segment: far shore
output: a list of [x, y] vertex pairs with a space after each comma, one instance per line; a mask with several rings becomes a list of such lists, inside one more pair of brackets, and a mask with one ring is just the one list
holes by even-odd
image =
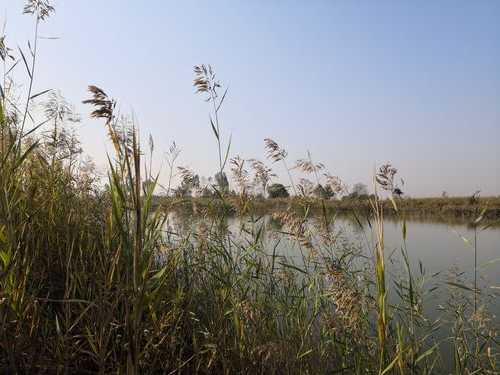
[[[185, 213], [202, 211], [213, 212], [223, 209], [228, 212], [241, 212], [241, 210], [256, 214], [269, 214], [288, 209], [302, 210], [307, 206], [311, 214], [322, 214], [325, 210], [330, 214], [334, 213], [345, 214], [356, 214], [364, 218], [371, 210], [370, 197], [351, 199], [339, 199], [323, 200], [291, 197], [287, 198], [273, 198], [275, 199], [253, 197], [247, 200], [243, 204], [239, 196], [229, 195], [223, 200], [205, 197], [156, 197], [155, 203], [163, 205], [167, 209], [172, 209], [187, 212]], [[428, 220], [455, 220], [465, 222], [473, 220], [482, 215], [484, 220], [495, 221], [500, 221], [500, 197], [483, 197], [475, 199], [468, 197], [437, 197], [435, 198], [396, 198], [395, 201], [399, 212], [409, 218]], [[387, 199], [383, 201], [384, 213], [389, 216], [398, 215], [391, 200]]]

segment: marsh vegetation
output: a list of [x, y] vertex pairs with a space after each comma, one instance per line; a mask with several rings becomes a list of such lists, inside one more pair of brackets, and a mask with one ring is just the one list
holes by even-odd
[[[469, 202], [474, 212], [466, 217], [472, 229], [473, 279], [467, 279], [460, 269], [443, 277], [430, 274], [407, 247], [408, 229], [404, 199], [395, 168], [388, 164], [380, 167], [373, 178], [373, 194], [363, 199], [363, 209], [346, 208], [354, 226], [373, 235], [363, 237], [364, 252], [355, 240], [345, 237], [336, 224], [345, 185], [307, 152], [304, 159], [291, 163], [284, 148], [272, 139], [265, 139], [266, 153], [261, 161], [236, 157], [222, 127], [222, 109], [227, 92], [217, 80], [213, 67], [201, 65], [194, 68], [194, 89], [206, 99], [211, 116], [206, 131], [213, 136], [218, 163], [214, 179], [202, 183], [193, 171], [175, 164], [179, 152], [175, 143], [169, 151], [169, 181], [161, 184], [149, 161], [154, 155], [154, 136], [143, 146], [132, 119], [118, 115], [116, 102], [99, 87], [90, 86], [86, 103], [92, 110], [91, 116], [100, 119], [112, 146], [105, 183], [86, 159], [70, 124], [79, 119], [65, 99], [51, 91], [32, 92], [38, 72], [36, 66], [38, 32], [54, 10], [47, 1], [30, 0], [24, 10], [34, 21], [34, 36], [27, 49], [10, 50], [7, 37], [0, 35], [0, 55], [3, 65], [0, 107], [0, 373], [49, 373], [145, 374], [149, 373], [346, 374], [498, 374], [500, 370], [498, 323], [493, 314], [499, 285], [479, 285], [477, 255], [481, 250], [481, 233], [490, 224], [484, 220], [489, 208], [485, 201]], [[398, 220], [400, 266], [397, 273], [391, 266], [386, 242], [387, 206]], [[280, 168], [290, 180], [272, 189], [276, 204], [265, 218], [258, 208], [263, 196], [275, 182], [272, 168]], [[445, 288], [450, 294], [430, 316], [425, 303]], [[189, 215], [174, 215], [179, 201], [184, 202], [189, 189], [204, 198], [188, 200]], [[26, 93], [19, 94], [11, 73], [24, 71]], [[239, 218], [236, 227], [230, 228], [228, 216]], [[182, 183], [175, 187], [171, 179], [178, 173]], [[284, 188], [293, 199], [282, 198]], [[431, 207], [440, 201], [427, 201]]]

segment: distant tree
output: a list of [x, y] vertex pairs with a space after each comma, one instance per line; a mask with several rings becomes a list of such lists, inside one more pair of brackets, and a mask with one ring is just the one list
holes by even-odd
[[200, 186], [200, 179], [198, 174], [196, 174], [193, 176], [193, 180], [191, 182], [191, 186], [194, 188], [199, 188]]
[[260, 187], [261, 191], [259, 194], [263, 195], [266, 191], [271, 178], [277, 176], [271, 171], [273, 170], [260, 161], [252, 159], [248, 161], [250, 161], [252, 169], [254, 170], [254, 175], [253, 182], [256, 187]]
[[356, 183], [353, 187], [352, 191], [356, 193], [358, 196], [361, 195], [368, 195], [368, 189], [366, 184], [360, 183]]
[[267, 189], [269, 198], [285, 198], [289, 197], [289, 193], [285, 186], [279, 183], [275, 183], [270, 185], [269, 185]]
[[182, 197], [192, 197], [192, 189], [200, 189], [200, 180], [199, 175], [195, 174], [190, 170], [186, 168], [179, 167], [180, 173], [182, 178], [181, 183], [174, 191], [175, 196]]
[[332, 198], [339, 198], [343, 195], [347, 193], [347, 187], [339, 177], [332, 175], [328, 173], [323, 174], [326, 178], [325, 180], [327, 188], [333, 194]]
[[216, 184], [217, 189], [221, 192], [227, 193], [229, 190], [229, 184], [227, 176], [225, 172], [217, 172], [214, 177]]
[[313, 191], [313, 195], [317, 198], [323, 199], [327, 200], [332, 198], [335, 194], [332, 189], [330, 185], [326, 185], [326, 187], [322, 187], [324, 186], [320, 184], [317, 184]]
[[447, 198], [448, 197], [448, 193], [445, 191], [443, 191], [441, 195], [442, 198]]
[[368, 194], [368, 189], [366, 185], [362, 183], [355, 183], [353, 187], [350, 194], [349, 193], [348, 198], [354, 199], [359, 198], [367, 198], [369, 193]]

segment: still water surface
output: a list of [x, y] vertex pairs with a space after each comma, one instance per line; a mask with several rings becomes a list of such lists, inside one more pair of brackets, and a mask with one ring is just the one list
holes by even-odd
[[[439, 305], [445, 303], [454, 287], [446, 282], [455, 281], [472, 288], [474, 277], [474, 230], [465, 222], [451, 223], [408, 220], [406, 224], [406, 242], [403, 242], [402, 223], [388, 218], [384, 225], [386, 264], [388, 275], [388, 288], [390, 292], [396, 277], [404, 272], [404, 267], [401, 249], [405, 244], [414, 276], [419, 277], [423, 268], [425, 274], [426, 290], [439, 286], [431, 295], [426, 297], [426, 312], [433, 318], [438, 316]], [[477, 228], [477, 281], [483, 300], [488, 302], [491, 313], [500, 312], [500, 227]], [[337, 217], [332, 227], [341, 242], [357, 248], [368, 258], [372, 257], [377, 236], [366, 222], [362, 229], [356, 221], [349, 217]], [[279, 234], [280, 228], [275, 225], [269, 216], [264, 216], [254, 227], [264, 224], [267, 253], [286, 257], [296, 265], [300, 266], [303, 252], [298, 244]], [[249, 235], [244, 232], [252, 227], [250, 218], [230, 218], [225, 225], [228, 233], [232, 238], [243, 242], [249, 239]], [[194, 228], [198, 223], [192, 217], [181, 219], [172, 219]], [[452, 275], [460, 274], [458, 280]], [[461, 291], [467, 293], [465, 289]]]
[[[423, 297], [423, 312], [429, 322], [440, 325], [443, 329], [434, 332], [432, 338], [441, 343], [440, 347], [444, 367], [452, 369], [453, 350], [447, 339], [451, 331], [451, 326], [447, 319], [444, 306], [453, 301], [457, 292], [465, 294], [472, 302], [473, 292], [448, 284], [451, 280], [472, 289], [474, 280], [474, 230], [465, 222], [451, 223], [410, 220], [406, 222], [406, 241], [403, 240], [402, 223], [391, 219], [385, 221], [384, 226], [388, 298], [389, 304], [398, 304], [398, 299], [395, 290], [394, 284], [405, 271], [401, 249], [405, 244], [413, 275], [417, 280], [422, 274], [425, 281], [423, 289], [430, 293]], [[477, 276], [478, 288], [481, 292], [478, 298], [480, 306], [484, 306], [492, 321], [493, 326], [500, 327], [500, 226], [485, 229], [477, 228]], [[222, 225], [223, 231], [237, 243], [242, 243], [244, 248], [249, 248], [245, 244], [251, 243], [253, 237], [247, 233], [263, 226], [265, 253], [286, 257], [288, 261], [299, 267], [303, 264], [304, 249], [299, 246], [297, 242], [280, 233], [280, 228], [268, 215], [256, 221], [246, 218], [230, 218]], [[370, 263], [373, 258], [373, 251], [376, 241], [376, 235], [366, 222], [361, 229], [357, 221], [347, 217], [337, 217], [331, 229], [337, 234], [340, 248], [351, 247], [358, 250]], [[186, 218], [176, 217], [171, 220], [184, 228], [177, 228], [182, 232], [188, 228], [195, 229], [201, 223], [192, 217]]]

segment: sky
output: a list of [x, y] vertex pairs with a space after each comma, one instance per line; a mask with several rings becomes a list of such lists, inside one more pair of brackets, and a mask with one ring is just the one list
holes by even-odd
[[[375, 167], [390, 161], [405, 181], [404, 192], [411, 196], [468, 195], [479, 189], [483, 195], [500, 195], [500, 1], [367, 1], [229, 0], [195, 1], [60, 0], [52, 2], [57, 12], [40, 26], [40, 35], [59, 39], [40, 39], [34, 93], [46, 89], [59, 89], [83, 116], [78, 130], [86, 154], [92, 157], [100, 170], [105, 171], [106, 155], [111, 149], [102, 122], [89, 119], [90, 108], [80, 103], [88, 97], [86, 89], [89, 84], [97, 85], [119, 101], [122, 113], [134, 113], [144, 141], [151, 134], [155, 142], [154, 164], [164, 182], [168, 174], [163, 155], [173, 140], [182, 150], [179, 162], [204, 176], [214, 175], [218, 167], [217, 147], [209, 122], [209, 106], [192, 86], [194, 64], [212, 64], [222, 84], [230, 88], [221, 114], [222, 132], [225, 140], [232, 136], [231, 155], [265, 160], [264, 138], [272, 138], [288, 150], [290, 163], [310, 152], [314, 160], [323, 162], [331, 173], [340, 177], [349, 185], [360, 182], [370, 185]], [[0, 0], [0, 19], [6, 22], [7, 43], [25, 48], [27, 40], [33, 38], [33, 18], [22, 14], [22, 0]], [[273, 165], [281, 180], [285, 176], [282, 166]]]

